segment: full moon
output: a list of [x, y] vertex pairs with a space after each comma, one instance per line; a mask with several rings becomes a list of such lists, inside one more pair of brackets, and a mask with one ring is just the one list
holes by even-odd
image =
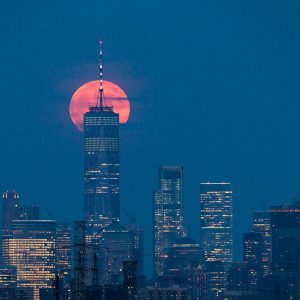
[[[79, 87], [73, 95], [70, 102], [69, 111], [71, 119], [75, 126], [81, 131], [83, 131], [83, 117], [84, 113], [88, 112], [90, 107], [96, 105], [99, 100], [99, 81], [95, 80], [86, 83]], [[114, 111], [119, 114], [120, 123], [127, 123], [130, 113], [130, 105], [129, 100], [127, 96], [123, 90], [117, 85], [111, 82], [107, 81], [103, 81], [104, 97], [104, 105], [112, 106]]]

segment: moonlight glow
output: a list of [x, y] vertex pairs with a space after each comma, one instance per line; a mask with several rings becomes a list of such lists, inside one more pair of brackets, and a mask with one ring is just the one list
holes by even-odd
[[[95, 106], [99, 98], [99, 81], [95, 80], [84, 84], [76, 90], [71, 99], [69, 110], [70, 116], [73, 122], [77, 128], [81, 131], [83, 131], [83, 114], [88, 111], [90, 106]], [[130, 113], [130, 105], [129, 100], [127, 96], [123, 90], [117, 85], [111, 82], [107, 81], [103, 81], [104, 95], [104, 105], [111, 106], [116, 113], [119, 113], [120, 123], [127, 123]]]

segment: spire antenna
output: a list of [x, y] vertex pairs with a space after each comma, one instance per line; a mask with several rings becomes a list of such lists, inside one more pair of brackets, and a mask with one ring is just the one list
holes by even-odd
[[100, 99], [100, 110], [103, 110], [103, 42], [101, 39], [99, 42], [100, 50], [99, 55], [100, 59], [99, 72], [100, 77], [99, 75], [100, 86], [99, 91]]

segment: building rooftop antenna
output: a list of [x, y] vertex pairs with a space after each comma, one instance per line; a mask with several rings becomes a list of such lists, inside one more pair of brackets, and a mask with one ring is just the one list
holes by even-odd
[[99, 42], [100, 49], [99, 54], [100, 59], [99, 72], [99, 77], [100, 85], [99, 90], [100, 100], [99, 98], [100, 104], [100, 110], [103, 110], [103, 42], [101, 39]]

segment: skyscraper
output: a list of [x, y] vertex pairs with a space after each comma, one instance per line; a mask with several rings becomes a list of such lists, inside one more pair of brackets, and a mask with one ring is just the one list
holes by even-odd
[[270, 212], [268, 211], [256, 211], [258, 212], [253, 212], [252, 225], [252, 232], [259, 233], [262, 235], [262, 260], [263, 276], [266, 276], [270, 274], [271, 249], [271, 243]]
[[200, 215], [201, 229], [201, 237], [204, 254], [206, 261], [218, 261], [226, 263], [232, 262], [232, 246], [233, 242], [232, 235], [232, 220], [233, 216], [232, 203], [232, 192], [230, 183], [211, 183], [201, 183], [200, 188], [201, 192], [200, 197], [201, 211]]
[[112, 107], [106, 105], [104, 96], [102, 74], [103, 74], [102, 55], [102, 44], [100, 41], [100, 72], [99, 95], [99, 101], [84, 114], [84, 162], [85, 166], [84, 183], [85, 205], [85, 219], [94, 223], [103, 228], [108, 225], [113, 221], [118, 220], [120, 216], [120, 187], [119, 154], [119, 114], [115, 113]]
[[300, 299], [300, 203], [297, 198], [294, 203], [290, 205], [284, 205], [274, 206], [270, 208], [271, 229], [271, 247], [272, 251], [271, 260], [271, 275], [267, 277], [263, 280], [262, 291], [264, 299]]
[[62, 282], [62, 286], [65, 293], [70, 289], [71, 271], [71, 225], [64, 223], [58, 223], [56, 230], [56, 270], [58, 275]]
[[121, 225], [119, 221], [115, 221], [103, 230], [102, 236], [99, 249], [100, 251], [100, 267], [101, 271], [100, 276], [101, 276], [100, 280], [101, 284], [107, 285], [111, 285], [122, 284], [123, 264], [124, 261], [131, 261], [135, 260], [134, 253], [134, 236], [133, 232], [124, 226]]
[[249, 232], [243, 234], [244, 242], [244, 261], [246, 265], [248, 272], [250, 288], [252, 290], [256, 290], [259, 282], [263, 275], [263, 266], [262, 262], [263, 252], [263, 241], [262, 234], [255, 232]]
[[20, 215], [19, 208], [19, 195], [17, 192], [13, 191], [8, 191], [3, 194], [3, 199], [2, 220], [2, 227], [3, 233], [11, 228], [11, 221], [19, 218], [19, 213]]
[[158, 190], [154, 192], [153, 201], [153, 234], [154, 256], [154, 272], [157, 282], [166, 274], [166, 261], [168, 257], [168, 249], [180, 238], [184, 236], [183, 204], [183, 166], [160, 166], [158, 172], [158, 180], [159, 186]]
[[17, 220], [12, 222], [11, 232], [7, 235], [3, 237], [3, 264], [14, 266], [17, 268], [17, 288], [32, 288], [33, 292], [34, 300], [39, 300], [39, 288], [53, 288], [53, 284], [55, 277], [55, 245], [56, 225], [56, 221], [44, 220], [37, 221], [27, 220]]
[[292, 205], [287, 205], [275, 206], [271, 207], [270, 211], [271, 217], [271, 226], [272, 248], [272, 261], [271, 265], [273, 274], [274, 273], [300, 272], [300, 203], [296, 203]]

